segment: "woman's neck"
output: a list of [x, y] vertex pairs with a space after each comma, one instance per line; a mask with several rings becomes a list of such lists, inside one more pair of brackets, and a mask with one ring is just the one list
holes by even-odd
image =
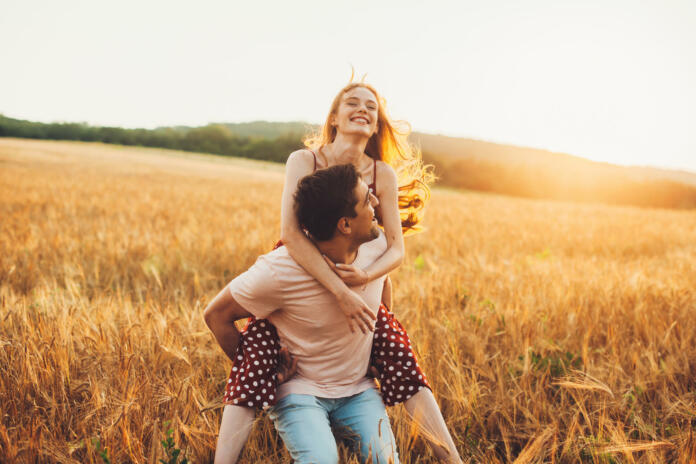
[[345, 135], [338, 133], [333, 142], [327, 145], [327, 151], [331, 159], [330, 164], [353, 164], [356, 168], [360, 168], [361, 163], [366, 156], [365, 151], [366, 146], [369, 139], [363, 136], [355, 136]]

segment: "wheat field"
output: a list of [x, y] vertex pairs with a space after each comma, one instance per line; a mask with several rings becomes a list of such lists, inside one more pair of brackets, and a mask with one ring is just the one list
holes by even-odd
[[[279, 233], [279, 207], [284, 169], [279, 165], [176, 152], [82, 143], [4, 139], [0, 146], [0, 462], [104, 463], [155, 462], [166, 455], [161, 441], [170, 427], [174, 444], [194, 463], [211, 462], [221, 413], [220, 403], [230, 364], [203, 323], [202, 310], [219, 289], [271, 248]], [[435, 189], [426, 216], [426, 232], [406, 239], [407, 254], [403, 265], [394, 273], [395, 312], [409, 332], [461, 454], [467, 462], [498, 463], [688, 463], [696, 460], [696, 213], [528, 200]], [[246, 463], [286, 462], [290, 459], [268, 419], [260, 414], [241, 460]], [[403, 464], [435, 462], [430, 450], [417, 435], [400, 406], [389, 410]], [[345, 462], [358, 462], [342, 447]]]

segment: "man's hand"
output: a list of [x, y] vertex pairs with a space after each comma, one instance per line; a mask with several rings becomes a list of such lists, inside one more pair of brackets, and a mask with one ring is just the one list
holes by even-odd
[[277, 379], [279, 385], [286, 381], [296, 373], [297, 367], [297, 360], [293, 358], [289, 353], [288, 348], [282, 347], [279, 353], [280, 360], [277, 369]]
[[378, 379], [380, 378], [380, 372], [378, 368], [375, 364], [368, 365], [368, 369], [366, 375], [368, 377]]

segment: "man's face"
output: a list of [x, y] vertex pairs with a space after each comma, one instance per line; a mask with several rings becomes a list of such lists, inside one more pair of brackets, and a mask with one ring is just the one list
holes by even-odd
[[380, 232], [375, 214], [374, 209], [379, 203], [378, 199], [370, 192], [366, 183], [361, 178], [353, 192], [357, 201], [355, 208], [356, 217], [348, 218], [351, 226], [351, 234], [354, 241], [358, 244], [361, 244], [373, 240], [378, 237]]

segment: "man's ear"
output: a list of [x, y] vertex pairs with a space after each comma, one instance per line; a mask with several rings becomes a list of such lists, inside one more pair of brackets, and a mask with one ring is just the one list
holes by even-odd
[[340, 218], [337, 224], [337, 230], [341, 233], [345, 235], [349, 235], [351, 232], [351, 228], [349, 219], [345, 217], [341, 217], [343, 218]]

